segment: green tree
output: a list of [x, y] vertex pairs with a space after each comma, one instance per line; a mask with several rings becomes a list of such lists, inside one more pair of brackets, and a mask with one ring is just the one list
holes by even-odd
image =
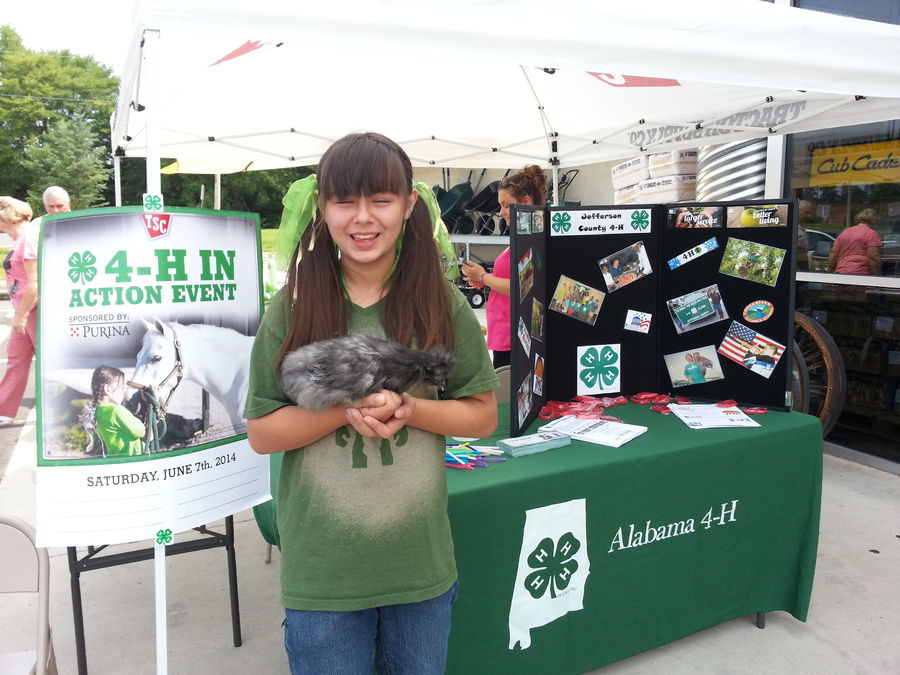
[[26, 149], [38, 143], [43, 135], [58, 122], [78, 115], [91, 128], [95, 143], [104, 150], [104, 161], [111, 165], [109, 157], [109, 118], [113, 110], [118, 84], [110, 69], [91, 58], [72, 54], [68, 50], [36, 52], [26, 49], [16, 31], [11, 26], [0, 26], [0, 194], [9, 194], [24, 198], [29, 189], [38, 190], [37, 177], [30, 175], [23, 163]]
[[28, 190], [28, 201], [37, 212], [42, 211], [42, 192], [48, 185], [61, 185], [70, 193], [73, 210], [105, 205], [104, 192], [109, 181], [110, 171], [105, 162], [105, 152], [88, 120], [78, 114], [70, 118], [55, 122], [39, 141], [25, 149], [22, 165], [31, 177], [33, 187]]

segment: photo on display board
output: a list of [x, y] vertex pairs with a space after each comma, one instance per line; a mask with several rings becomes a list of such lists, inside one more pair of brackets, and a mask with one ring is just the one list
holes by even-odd
[[670, 315], [677, 333], [681, 334], [729, 318], [720, 292], [716, 284], [713, 284], [671, 299], [666, 302]]
[[532, 407], [532, 394], [531, 389], [532, 373], [529, 372], [517, 391], [516, 400], [518, 419], [518, 424], [520, 428], [523, 426], [524, 422]]
[[712, 206], [682, 206], [680, 207], [670, 207], [667, 211], [667, 227], [683, 229], [694, 228], [721, 228], [724, 220], [724, 208]]
[[788, 204], [756, 206], [729, 206], [727, 212], [727, 228], [778, 227], [785, 227], [789, 226], [788, 217]]
[[534, 279], [534, 268], [532, 262], [532, 250], [530, 247], [518, 263], [519, 286], [520, 292], [520, 302], [523, 301], [533, 287]]
[[650, 332], [649, 331], [652, 319], [652, 313], [644, 312], [628, 309], [626, 316], [625, 323], [623, 329], [646, 334]]
[[615, 291], [631, 283], [652, 273], [652, 269], [643, 242], [639, 241], [632, 245], [622, 249], [613, 254], [597, 261], [609, 292]]
[[596, 321], [599, 311], [606, 294], [598, 290], [580, 283], [564, 275], [560, 278], [550, 302], [550, 309], [593, 326]]
[[775, 286], [786, 254], [785, 250], [746, 240], [730, 237], [727, 242], [719, 269], [722, 274], [773, 287]]
[[723, 356], [768, 379], [771, 375], [785, 350], [783, 345], [762, 335], [754, 330], [734, 320], [718, 350]]
[[532, 211], [531, 230], [532, 234], [542, 233], [544, 230], [544, 211]]
[[717, 250], [719, 246], [716, 237], [710, 237], [709, 239], [685, 251], [679, 255], [667, 261], [667, 264], [670, 270], [674, 270], [690, 262], [711, 251]]
[[576, 367], [577, 395], [587, 395], [620, 392], [621, 364], [620, 360], [621, 344], [596, 345], [578, 346], [577, 351]]
[[517, 330], [517, 334], [520, 342], [527, 356], [531, 351], [531, 338], [527, 327], [521, 315], [518, 319]]
[[532, 214], [528, 211], [518, 211], [516, 219], [516, 230], [517, 234], [522, 234], [526, 235], [531, 234], [532, 220]]
[[531, 336], [533, 340], [544, 341], [544, 304], [535, 298], [533, 298], [532, 301], [531, 324]]
[[544, 360], [542, 356], [535, 353], [534, 366], [533, 391], [534, 395], [539, 396], [543, 396], [543, 380]]
[[724, 375], [716, 352], [715, 345], [708, 345], [699, 348], [695, 348], [670, 354], [664, 356], [667, 371], [673, 387], [678, 387], [715, 381], [724, 379]]

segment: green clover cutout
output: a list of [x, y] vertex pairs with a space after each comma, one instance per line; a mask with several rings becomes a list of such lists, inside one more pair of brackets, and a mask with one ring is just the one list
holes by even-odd
[[567, 588], [579, 566], [573, 558], [582, 545], [570, 531], [561, 536], [555, 546], [551, 538], [544, 538], [527, 558], [528, 566], [536, 570], [525, 577], [524, 584], [526, 589], [535, 600], [541, 597], [549, 590], [551, 598], [557, 598], [557, 591], [561, 591]]
[[97, 262], [96, 257], [89, 251], [84, 251], [83, 253], [73, 252], [69, 258], [68, 263], [70, 268], [67, 273], [70, 279], [74, 284], [80, 281], [85, 284], [93, 280], [97, 273], [96, 269], [93, 265]]
[[557, 212], [552, 215], [551, 222], [552, 229], [558, 233], [561, 232], [568, 232], [571, 227], [571, 215], [567, 212]]
[[149, 211], [158, 211], [162, 210], [162, 199], [160, 195], [153, 194], [149, 194], [144, 196], [144, 210]]
[[631, 228], [635, 230], [644, 230], [648, 228], [650, 224], [649, 213], [645, 210], [641, 210], [632, 212]]
[[595, 388], [600, 380], [608, 387], [613, 385], [619, 376], [619, 368], [612, 365], [617, 362], [619, 357], [615, 350], [605, 345], [599, 353], [595, 347], [591, 347], [585, 351], [580, 360], [581, 365], [586, 367], [579, 372], [579, 377], [588, 387]]
[[163, 530], [162, 529], [157, 532], [156, 537], [156, 544], [165, 544], [167, 545], [171, 543], [173, 539], [171, 529], [167, 529]]

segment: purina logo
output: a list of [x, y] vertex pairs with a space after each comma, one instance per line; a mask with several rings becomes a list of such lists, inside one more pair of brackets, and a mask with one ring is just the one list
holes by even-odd
[[167, 235], [169, 232], [172, 216], [171, 214], [160, 214], [142, 213], [140, 215], [149, 238], [152, 240]]

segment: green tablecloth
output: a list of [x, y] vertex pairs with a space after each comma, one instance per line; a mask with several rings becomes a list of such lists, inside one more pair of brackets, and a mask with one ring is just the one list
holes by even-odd
[[[819, 419], [798, 413], [771, 412], [754, 418], [764, 426], [753, 429], [690, 430], [677, 418], [650, 412], [649, 407], [629, 404], [608, 411], [627, 422], [649, 426], [648, 432], [618, 449], [580, 443], [468, 471], [448, 469], [449, 507], [460, 578], [460, 592], [453, 614], [448, 673], [534, 673], [559, 675], [581, 673], [672, 641], [739, 616], [782, 609], [805, 621], [812, 587], [817, 547], [822, 475], [822, 437]], [[510, 649], [509, 619], [527, 511], [583, 498], [590, 573], [584, 585], [583, 607], [530, 631], [531, 645]], [[631, 524], [638, 531], [693, 519], [695, 531], [628, 548], [613, 543], [621, 527], [626, 545]], [[273, 501], [256, 508], [257, 521], [267, 541], [278, 543]], [[501, 405], [496, 439], [508, 437], [508, 405]], [[705, 515], [721, 516], [723, 503], [729, 516], [721, 522], [702, 522]], [[273, 495], [277, 484], [280, 455], [273, 463]]]
[[[454, 609], [448, 673], [583, 673], [740, 616], [763, 611], [784, 610], [805, 621], [813, 582], [818, 536], [822, 471], [822, 435], [818, 419], [804, 414], [773, 412], [754, 418], [764, 426], [753, 429], [690, 430], [677, 418], [650, 412], [649, 407], [629, 404], [609, 410], [624, 421], [649, 426], [648, 432], [618, 449], [580, 443], [470, 471], [448, 470], [449, 506], [460, 576], [460, 594]], [[583, 497], [590, 573], [584, 585], [583, 609], [572, 611], [546, 625], [530, 629], [531, 645], [510, 650], [509, 618], [527, 511]], [[621, 527], [626, 545], [631, 524], [638, 531], [688, 520], [693, 518], [695, 531], [628, 548], [614, 543]], [[707, 513], [719, 517], [725, 504], [725, 522], [702, 522]], [[503, 422], [495, 438], [509, 435]], [[506, 406], [501, 406], [500, 420], [508, 420]]]

